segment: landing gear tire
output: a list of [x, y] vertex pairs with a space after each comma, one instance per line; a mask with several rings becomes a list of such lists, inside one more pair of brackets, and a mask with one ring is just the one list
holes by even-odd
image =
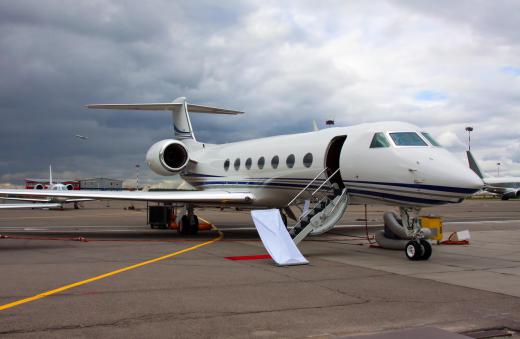
[[432, 252], [432, 248], [431, 244], [427, 241], [423, 239], [421, 239], [420, 242], [420, 244], [423, 250], [422, 253], [421, 257], [420, 255], [420, 260], [428, 260], [431, 256]]
[[181, 219], [180, 224], [178, 230], [179, 233], [185, 235], [193, 235], [198, 233], [199, 225], [198, 218], [195, 214], [190, 217], [186, 215], [185, 214]]
[[193, 215], [190, 219], [190, 234], [192, 234], [194, 235], [198, 233], [199, 228], [199, 224], [198, 217], [195, 215]]
[[406, 244], [405, 249], [405, 253], [408, 259], [415, 261], [420, 260], [422, 256], [424, 249], [417, 241], [413, 240], [411, 240]]

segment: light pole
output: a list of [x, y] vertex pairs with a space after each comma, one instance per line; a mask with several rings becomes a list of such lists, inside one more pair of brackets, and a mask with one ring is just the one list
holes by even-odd
[[140, 190], [139, 189], [139, 171], [140, 165], [138, 164], [136, 164], [136, 191]]
[[470, 138], [470, 134], [473, 130], [473, 127], [469, 126], [468, 125], [465, 129], [468, 133], [468, 149], [470, 152], [471, 148], [470, 143], [471, 139]]
[[499, 162], [497, 162], [497, 176], [500, 176], [500, 167], [501, 163]]

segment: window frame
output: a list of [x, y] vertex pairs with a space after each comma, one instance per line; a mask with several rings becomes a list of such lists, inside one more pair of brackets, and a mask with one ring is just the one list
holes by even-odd
[[[390, 139], [386, 132], [381, 131], [379, 132], [374, 132], [371, 140], [369, 145], [369, 149], [381, 149], [388, 148], [392, 147], [392, 144], [389, 139]], [[385, 139], [388, 144], [387, 146], [379, 146], [373, 147], [372, 145], [376, 137], [376, 135], [382, 135]]]
[[[286, 157], [286, 164], [287, 168], [292, 169], [294, 166], [296, 162], [296, 158], [294, 154], [292, 153], [290, 154]], [[292, 162], [290, 166], [289, 164], [289, 159], [292, 158]]]
[[420, 132], [420, 133], [423, 138], [426, 139], [429, 144], [434, 147], [438, 147], [442, 148], [443, 147], [431, 134], [431, 133], [424, 131]]
[[[265, 158], [264, 156], [260, 156], [257, 161], [257, 165], [258, 169], [262, 170], [265, 166]], [[260, 165], [260, 161], [262, 161], [261, 166]]]
[[[271, 160], [271, 166], [273, 169], [277, 169], [278, 168], [280, 163], [279, 158], [279, 156], [278, 155], [274, 155]], [[276, 158], [276, 162], [275, 164], [275, 160]]]
[[[394, 147], [402, 148], [403, 147], [428, 147], [430, 146], [428, 142], [421, 136], [420, 132], [414, 131], [405, 131], [399, 130], [401, 131], [390, 131], [386, 132]], [[392, 137], [392, 134], [396, 134], [397, 133], [415, 133], [424, 144], [425, 145], [398, 145]]]
[[[312, 167], [312, 166], [314, 159], [312, 152], [308, 152], [303, 156], [302, 161], [302, 163], [305, 168], [309, 168]], [[305, 160], [308, 155], [310, 155], [310, 163], [306, 164]]]

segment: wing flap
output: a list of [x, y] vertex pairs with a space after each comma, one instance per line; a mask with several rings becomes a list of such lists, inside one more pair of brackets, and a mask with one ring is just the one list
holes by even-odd
[[102, 200], [120, 200], [143, 201], [166, 202], [216, 203], [229, 203], [246, 204], [250, 203], [254, 200], [254, 196], [248, 192], [209, 191], [179, 191], [159, 192], [137, 191], [45, 191], [41, 191], [18, 189], [4, 189], [0, 191], [0, 195], [19, 196], [34, 196], [53, 197], [76, 198]]

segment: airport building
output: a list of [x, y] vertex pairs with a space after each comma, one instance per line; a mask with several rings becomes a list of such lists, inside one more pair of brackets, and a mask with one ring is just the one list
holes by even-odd
[[89, 179], [84, 179], [80, 180], [80, 186], [82, 190], [122, 190], [123, 181], [121, 180], [105, 178], [91, 178]]
[[[52, 183], [59, 183], [65, 185], [68, 189], [73, 190], [122, 190], [122, 180], [103, 178], [92, 178], [88, 179], [66, 180], [55, 179]], [[45, 189], [49, 188], [49, 179], [44, 179], [27, 178], [25, 181], [25, 189]]]

